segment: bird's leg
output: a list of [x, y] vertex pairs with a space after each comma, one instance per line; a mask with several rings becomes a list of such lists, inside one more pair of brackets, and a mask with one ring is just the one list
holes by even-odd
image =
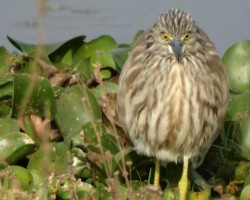
[[183, 171], [182, 176], [180, 180], [178, 185], [179, 191], [179, 200], [186, 200], [187, 191], [188, 187], [188, 169], [189, 157], [184, 156], [183, 165]]
[[156, 159], [155, 163], [155, 167], [154, 180], [154, 186], [159, 187], [160, 173], [160, 160]]

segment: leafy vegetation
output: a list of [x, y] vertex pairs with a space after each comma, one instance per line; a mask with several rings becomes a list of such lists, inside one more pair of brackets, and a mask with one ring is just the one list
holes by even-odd
[[[154, 159], [141, 156], [136, 154], [128, 137], [118, 125], [116, 109], [116, 96], [119, 73], [125, 62], [129, 51], [142, 32], [140, 30], [130, 44], [118, 44], [111, 36], [103, 35], [91, 41], [85, 41], [86, 36], [79, 36], [61, 43], [38, 46], [24, 43], [9, 37], [9, 41], [22, 53], [12, 53], [0, 46], [0, 192], [3, 199], [131, 199], [176, 199], [178, 182], [182, 171], [182, 164], [169, 163], [166, 167], [162, 166], [161, 185], [164, 192], [153, 191], [149, 185], [153, 181]], [[250, 98], [250, 41], [242, 41], [228, 48], [222, 59], [229, 77], [230, 91], [229, 106], [224, 128], [206, 156], [202, 165], [195, 170], [191, 167], [189, 176], [190, 178], [189, 199], [216, 199], [225, 198], [250, 199]]]

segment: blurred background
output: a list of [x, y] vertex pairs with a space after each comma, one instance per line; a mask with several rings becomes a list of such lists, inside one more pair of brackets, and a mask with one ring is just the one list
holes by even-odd
[[[204, 0], [194, 0], [190, 1], [174, 0], [159, 0], [155, 1], [149, 0], [71, 0], [46, 0], [46, 8], [44, 36], [46, 43], [64, 41], [79, 35], [86, 35], [88, 41], [103, 34], [107, 34], [113, 36], [118, 43], [130, 43], [138, 30], [144, 30], [151, 26], [162, 12], [171, 8], [180, 8], [190, 13], [197, 22], [205, 31], [216, 45], [220, 55], [222, 55], [227, 47], [237, 41], [250, 38], [250, 28], [249, 24], [250, 10], [250, 0], [244, 0], [239, 1], [231, 0], [212, 0], [208, 1]], [[39, 17], [36, 0], [0, 0], [0, 45], [5, 47], [10, 50], [15, 50], [5, 37], [8, 35], [18, 40], [29, 43], [37, 43], [38, 39], [38, 25]]]

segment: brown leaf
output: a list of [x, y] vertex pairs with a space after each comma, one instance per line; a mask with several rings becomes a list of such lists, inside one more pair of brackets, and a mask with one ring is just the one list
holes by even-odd
[[97, 62], [93, 64], [94, 68], [93, 76], [94, 80], [98, 83], [102, 83], [102, 77], [101, 72], [100, 68], [101, 70], [101, 66], [100, 62]]
[[46, 76], [50, 77], [57, 73], [58, 71], [58, 69], [52, 65], [51, 65], [44, 61], [40, 59], [38, 59], [38, 64], [39, 64], [41, 65], [43, 69], [45, 74], [46, 74]]
[[51, 121], [50, 119], [43, 119], [43, 118], [39, 116], [34, 115], [26, 116], [28, 115], [20, 117], [17, 120], [18, 123], [20, 128], [26, 132], [27, 132], [27, 128], [25, 124], [25, 121], [28, 120], [31, 124], [32, 129], [34, 134], [35, 139], [41, 141], [49, 141], [55, 139], [59, 134], [57, 129], [52, 128]]
[[103, 112], [112, 124], [114, 124], [119, 125], [117, 111], [117, 94], [115, 93], [107, 93], [103, 95], [102, 96], [98, 101], [100, 106]]
[[51, 81], [52, 86], [62, 86], [66, 83], [65, 82], [69, 81], [71, 77], [68, 73], [64, 72], [61, 72], [54, 75], [54, 76], [50, 78], [50, 83]]

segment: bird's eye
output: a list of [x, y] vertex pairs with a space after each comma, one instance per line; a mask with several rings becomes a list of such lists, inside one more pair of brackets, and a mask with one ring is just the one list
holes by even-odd
[[183, 36], [183, 40], [187, 41], [188, 40], [190, 39], [190, 34], [186, 34]]
[[171, 40], [171, 36], [167, 35], [169, 34], [163, 33], [161, 34], [163, 39], [166, 41], [167, 41]]

